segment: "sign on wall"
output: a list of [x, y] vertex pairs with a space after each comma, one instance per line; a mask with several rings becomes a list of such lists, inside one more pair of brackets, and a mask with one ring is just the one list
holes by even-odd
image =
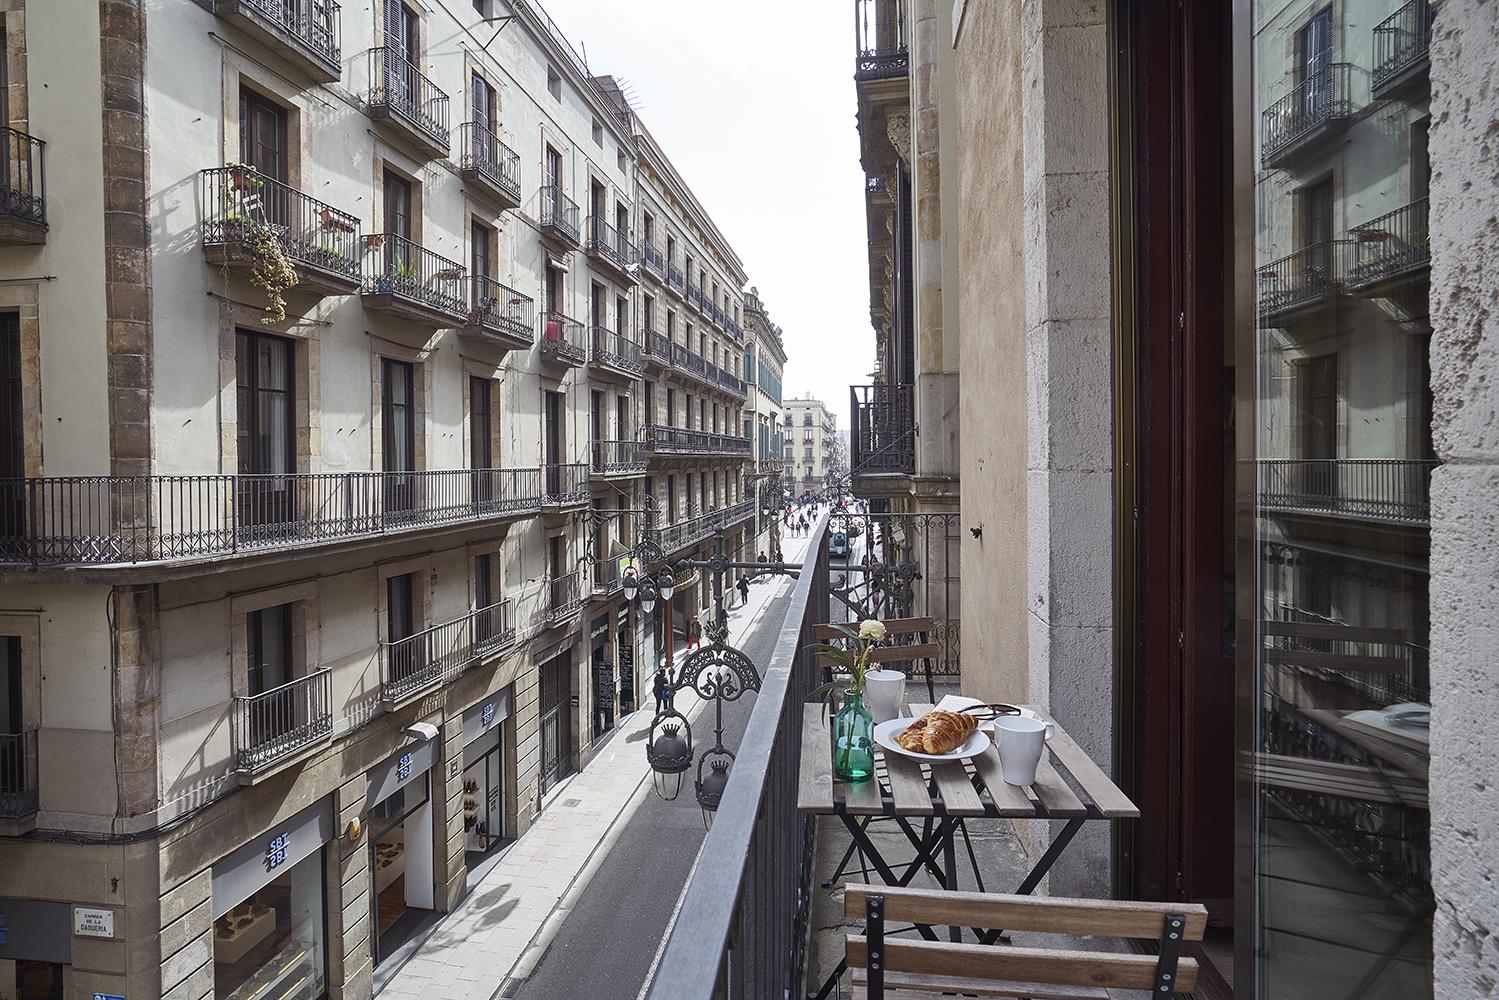
[[74, 934], [80, 936], [111, 939], [114, 937], [114, 911], [106, 908], [80, 907], [74, 907]]

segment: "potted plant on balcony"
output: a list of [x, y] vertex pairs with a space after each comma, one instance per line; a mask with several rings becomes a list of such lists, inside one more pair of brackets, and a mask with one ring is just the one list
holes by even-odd
[[825, 710], [832, 710], [840, 689], [844, 688], [841, 706], [834, 715], [832, 750], [836, 778], [851, 783], [866, 781], [874, 774], [873, 716], [864, 703], [865, 680], [869, 670], [871, 650], [888, 635], [885, 625], [878, 620], [870, 619], [861, 622], [856, 630], [845, 624], [834, 624], [834, 629], [844, 635], [850, 644], [846, 647], [825, 643], [809, 646], [811, 652], [824, 655], [848, 676], [846, 680], [837, 677], [814, 690], [806, 700], [824, 700]]

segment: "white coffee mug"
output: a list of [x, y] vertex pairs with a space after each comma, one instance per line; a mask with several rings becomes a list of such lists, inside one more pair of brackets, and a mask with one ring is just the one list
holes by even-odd
[[1037, 769], [1048, 735], [1048, 725], [1043, 721], [1023, 716], [1003, 716], [995, 721], [995, 732], [996, 742], [1001, 760], [1003, 777], [1007, 784], [1026, 786], [1035, 783]]
[[900, 716], [907, 674], [901, 671], [886, 669], [868, 671], [865, 676], [866, 699], [871, 714], [875, 722], [883, 722]]

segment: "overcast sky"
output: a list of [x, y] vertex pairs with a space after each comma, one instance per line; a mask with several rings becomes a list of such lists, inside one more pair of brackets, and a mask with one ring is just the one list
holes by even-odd
[[863, 186], [856, 128], [853, 23], [849, 4], [832, 0], [764, 0], [748, 5], [709, 0], [543, 0], [544, 6], [598, 74], [612, 74], [625, 84], [640, 115], [744, 262], [751, 285], [757, 286], [774, 322], [782, 326], [789, 358], [783, 387], [787, 396], [810, 392], [836, 409], [839, 428], [848, 428], [849, 384], [865, 382], [873, 364], [873, 336], [869, 321]]

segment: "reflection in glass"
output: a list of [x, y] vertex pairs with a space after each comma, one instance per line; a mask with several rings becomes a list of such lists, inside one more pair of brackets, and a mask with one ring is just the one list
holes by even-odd
[[225, 1000], [311, 1000], [324, 994], [325, 985], [323, 852], [319, 850], [294, 865], [246, 899], [235, 905], [213, 923], [214, 995]]
[[1255, 162], [1257, 551], [1259, 555], [1255, 799], [1255, 996], [1287, 1000], [1328, 997], [1415, 998], [1431, 996], [1429, 830], [1426, 782], [1430, 715], [1427, 616], [1430, 476], [1434, 461], [1430, 433], [1426, 131], [1429, 116], [1425, 47], [1432, 15], [1427, 2], [1256, 0], [1252, 36], [1258, 145]]

